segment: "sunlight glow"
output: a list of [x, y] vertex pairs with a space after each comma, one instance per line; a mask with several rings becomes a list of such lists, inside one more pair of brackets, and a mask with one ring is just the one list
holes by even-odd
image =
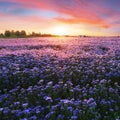
[[52, 34], [57, 35], [67, 35], [67, 28], [62, 26], [60, 26], [53, 28], [52, 33]]

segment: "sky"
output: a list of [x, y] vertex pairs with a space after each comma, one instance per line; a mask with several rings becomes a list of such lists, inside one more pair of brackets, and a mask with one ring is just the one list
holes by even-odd
[[32, 31], [36, 32], [53, 34], [64, 35], [84, 35], [103, 36], [120, 35], [120, 0], [0, 0], [0, 33], [4, 32], [6, 30], [26, 30], [28, 34], [29, 33], [33, 32]]

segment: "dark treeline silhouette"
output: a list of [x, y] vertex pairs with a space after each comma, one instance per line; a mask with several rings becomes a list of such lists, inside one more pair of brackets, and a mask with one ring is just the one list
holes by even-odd
[[14, 37], [12, 38], [23, 37], [27, 37], [27, 35], [25, 31], [24, 30], [18, 31], [19, 30], [15, 31], [13, 30], [9, 31], [11, 30], [7, 30], [3, 33], [5, 34], [1, 34], [1, 37], [6, 37], [7, 38], [12, 37], [10, 38]]
[[33, 33], [26, 34], [26, 31], [24, 30], [18, 31], [20, 30], [15, 31], [13, 30], [9, 31], [11, 30], [7, 30], [3, 33], [0, 33], [0, 38], [19, 38], [32, 37], [58, 37], [58, 35], [44, 34], [32, 32]]
[[56, 35], [47, 34], [44, 34], [32, 32], [32, 33], [26, 36], [31, 37], [51, 37]]

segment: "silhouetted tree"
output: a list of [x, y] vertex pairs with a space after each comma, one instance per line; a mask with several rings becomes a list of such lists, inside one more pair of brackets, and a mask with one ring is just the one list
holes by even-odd
[[14, 38], [19, 37], [17, 38], [22, 37], [52, 37], [52, 36], [56, 37], [56, 35], [46, 34], [44, 34], [33, 32], [30, 34], [30, 33], [27, 35], [25, 30], [19, 31], [20, 30], [15, 31], [13, 30], [9, 31], [11, 30], [7, 30], [3, 33], [5, 34], [0, 34], [0, 37], [9, 37]]
[[28, 36], [33, 37], [41, 37], [41, 33], [37, 33], [33, 32]]
[[23, 29], [20, 33], [20, 37], [26, 37], [26, 33]]
[[17, 37], [14, 30], [12, 30], [11, 33], [11, 37], [14, 37], [12, 38]]
[[11, 32], [11, 36], [15, 36], [15, 31], [13, 29]]
[[7, 37], [10, 37], [11, 36], [11, 32], [8, 30], [6, 30], [4, 34], [6, 38]]
[[15, 34], [17, 37], [20, 37], [20, 32], [18, 31], [16, 31]]
[[36, 36], [36, 33], [34, 32], [32, 32], [31, 36], [34, 37]]
[[2, 32], [0, 35], [1, 38], [5, 36], [4, 35]]

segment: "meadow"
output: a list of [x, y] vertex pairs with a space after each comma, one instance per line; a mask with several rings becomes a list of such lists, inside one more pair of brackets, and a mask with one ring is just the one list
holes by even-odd
[[120, 120], [120, 38], [114, 37], [68, 37], [64, 38], [60, 37], [42, 37], [38, 38], [18, 38], [0, 39], [0, 120]]

